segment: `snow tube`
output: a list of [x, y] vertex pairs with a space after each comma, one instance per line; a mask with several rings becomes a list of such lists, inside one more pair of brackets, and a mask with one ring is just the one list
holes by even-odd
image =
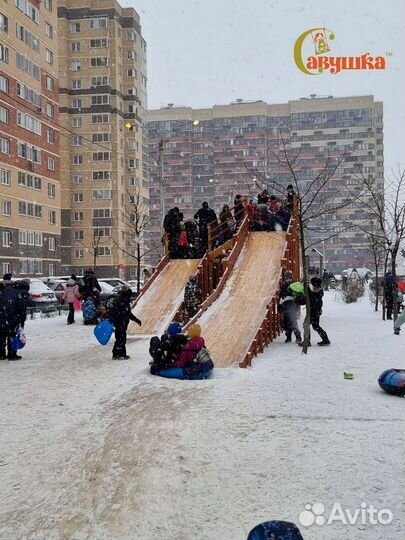
[[404, 397], [405, 395], [405, 369], [390, 369], [383, 372], [379, 377], [378, 382], [381, 388], [386, 392], [393, 395]]
[[277, 540], [304, 540], [298, 528], [293, 523], [281, 521], [268, 521], [257, 526], [250, 532], [247, 540], [268, 540], [272, 539]]
[[168, 368], [158, 371], [154, 374], [161, 377], [168, 378], [184, 380], [200, 380], [207, 379], [211, 374], [213, 370], [214, 366], [212, 361], [202, 364], [196, 364], [194, 363], [183, 368]]

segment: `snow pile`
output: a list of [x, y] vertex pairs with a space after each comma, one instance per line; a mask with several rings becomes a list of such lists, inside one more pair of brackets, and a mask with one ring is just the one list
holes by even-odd
[[[269, 518], [296, 521], [307, 503], [321, 502], [329, 513], [335, 502], [354, 512], [362, 503], [392, 510], [394, 518], [390, 525], [317, 525], [303, 530], [304, 540], [404, 540], [401, 526], [404, 485], [403, 462], [404, 400], [382, 393], [376, 379], [385, 368], [404, 367], [405, 337], [393, 335], [392, 321], [382, 322], [368, 301], [346, 306], [333, 291], [327, 293], [321, 321], [333, 344], [324, 348], [313, 346], [305, 357], [294, 343], [284, 345], [282, 336], [247, 370], [234, 368], [216, 370], [214, 379], [200, 382], [166, 380], [148, 375], [148, 340], [136, 337], [128, 343], [129, 361], [111, 361], [111, 345], [100, 347], [92, 335], [92, 328], [79, 323], [67, 327], [64, 317], [29, 321], [26, 330], [28, 341], [21, 362], [0, 362], [0, 481], [0, 540], [13, 540], [245, 540], [252, 526]], [[353, 372], [354, 380], [343, 379], [343, 371]]]

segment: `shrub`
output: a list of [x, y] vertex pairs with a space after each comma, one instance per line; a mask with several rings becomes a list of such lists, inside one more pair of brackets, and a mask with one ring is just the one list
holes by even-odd
[[355, 303], [360, 298], [364, 295], [364, 285], [361, 281], [357, 280], [350, 280], [348, 285], [346, 289], [342, 291], [342, 297], [345, 303]]

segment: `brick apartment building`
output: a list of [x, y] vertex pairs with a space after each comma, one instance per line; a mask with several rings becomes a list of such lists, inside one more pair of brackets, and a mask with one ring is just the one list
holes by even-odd
[[98, 276], [134, 276], [136, 272], [136, 261], [133, 257], [138, 239], [143, 246], [143, 233], [137, 239], [132, 226], [136, 218], [133, 213], [133, 203], [139, 200], [142, 214], [147, 214], [149, 205], [146, 163], [146, 134], [142, 124], [147, 103], [146, 76], [146, 43], [142, 37], [139, 15], [131, 8], [123, 8], [113, 0], [59, 0], [58, 5], [60, 115], [66, 137], [61, 141], [62, 231], [62, 269], [64, 273], [77, 272], [96, 263]]
[[[384, 189], [383, 146], [383, 106], [371, 96], [336, 98], [320, 98], [313, 96], [282, 104], [268, 104], [261, 101], [247, 103], [240, 100], [232, 104], [203, 109], [170, 106], [148, 112], [150, 179], [150, 214], [153, 219], [150, 229], [151, 240], [158, 242], [161, 235], [161, 185], [163, 185], [165, 211], [174, 206], [179, 206], [187, 218], [192, 216], [205, 199], [218, 214], [224, 203], [231, 204], [236, 193], [253, 196], [259, 192], [259, 187], [247, 170], [246, 166], [278, 179], [287, 186], [291, 179], [279, 166], [273, 152], [279, 152], [279, 131], [291, 148], [301, 148], [300, 159], [306, 162], [300, 173], [300, 182], [309, 181], [326, 164], [326, 156], [346, 156], [335, 175], [334, 188], [344, 196], [358, 181], [358, 170], [373, 179], [376, 189]], [[325, 251], [326, 269], [337, 272], [349, 266], [364, 266], [371, 264], [364, 233], [354, 228], [327, 240], [316, 246], [320, 251]], [[318, 222], [318, 228], [328, 228], [336, 222], [336, 231], [343, 221], [364, 224], [364, 214], [353, 204]], [[326, 237], [315, 230], [309, 233], [312, 241], [320, 241]]]
[[56, 28], [57, 24], [56, 0], [14, 0], [0, 4], [0, 273], [11, 272], [15, 275], [27, 276], [56, 274], [60, 267], [60, 188], [59, 179], [60, 157], [60, 135], [58, 115], [58, 62]]

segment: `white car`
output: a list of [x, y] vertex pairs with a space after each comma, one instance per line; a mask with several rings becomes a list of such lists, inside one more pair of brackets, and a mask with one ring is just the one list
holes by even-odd
[[33, 278], [30, 281], [29, 296], [30, 294], [29, 303], [29, 307], [52, 307], [58, 305], [58, 301], [53, 291], [39, 279]]

